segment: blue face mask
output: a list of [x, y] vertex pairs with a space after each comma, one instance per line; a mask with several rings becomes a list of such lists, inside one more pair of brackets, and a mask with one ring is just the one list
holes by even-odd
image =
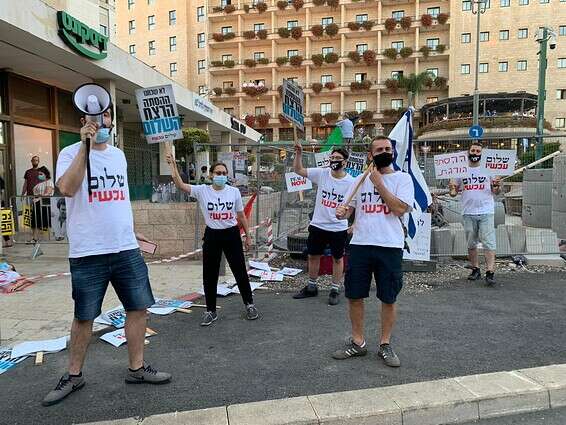
[[101, 128], [97, 131], [96, 136], [95, 143], [99, 144], [106, 143], [107, 143], [110, 138], [111, 129], [109, 128], [104, 127], [102, 128]]
[[46, 176], [43, 174], [39, 174], [38, 176], [38, 180], [43, 181], [47, 180], [46, 179]]
[[213, 184], [218, 187], [222, 187], [221, 188], [225, 186], [228, 180], [227, 176], [221, 175], [217, 175], [213, 176]]

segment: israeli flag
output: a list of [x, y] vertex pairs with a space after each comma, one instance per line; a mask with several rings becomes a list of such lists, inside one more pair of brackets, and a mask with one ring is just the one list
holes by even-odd
[[394, 153], [393, 166], [396, 171], [402, 171], [408, 173], [411, 177], [413, 182], [415, 198], [407, 223], [407, 233], [410, 238], [414, 238], [417, 230], [416, 225], [416, 221], [421, 214], [426, 211], [428, 207], [432, 202], [432, 198], [424, 177], [414, 156], [413, 147], [413, 129], [412, 122], [414, 111], [414, 107], [410, 107], [407, 111], [401, 118], [390, 133], [389, 137], [392, 141]]

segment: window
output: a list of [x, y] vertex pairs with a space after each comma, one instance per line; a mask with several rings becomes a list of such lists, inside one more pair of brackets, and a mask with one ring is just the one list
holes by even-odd
[[440, 7], [431, 7], [427, 8], [427, 13], [435, 18], [440, 14]]
[[205, 60], [198, 60], [197, 65], [197, 73], [200, 74], [205, 70]]
[[392, 14], [392, 18], [399, 20], [404, 17], [404, 10], [399, 10], [397, 11], [393, 11]]
[[136, 52], [136, 48], [135, 44], [130, 44], [128, 50], [130, 55], [135, 56]]
[[[220, 5], [222, 7], [224, 7], [228, 5], [229, 4], [231, 4], [231, 0], [221, 0]], [[255, 3], [254, 4], [255, 6]]]
[[437, 46], [438, 46], [440, 41], [439, 38], [429, 38], [431, 39], [427, 39], [426, 44], [430, 49], [435, 50]]
[[321, 78], [321, 83], [324, 84], [329, 83], [327, 82], [332, 82], [333, 78], [332, 79], [332, 75], [322, 75]]
[[391, 47], [395, 49], [399, 52], [404, 46], [404, 41], [396, 41], [391, 43]]
[[291, 77], [287, 78], [287, 80], [297, 83], [298, 83], [298, 77]]
[[224, 81], [223, 84], [223, 88], [225, 89], [231, 87], [233, 87], [233, 81]]
[[224, 34], [228, 33], [233, 32], [232, 26], [226, 26], [221, 28], [221, 33]]
[[403, 71], [392, 71], [391, 73], [391, 77], [392, 79], [396, 79], [398, 80], [402, 75], [403, 77]]
[[360, 54], [364, 54], [362, 53], [368, 50], [368, 45], [366, 44], [357, 44], [356, 47], [356, 51]]
[[504, 61], [505, 62], [499, 62], [498, 67], [498, 71], [501, 72], [508, 72], [508, 62]]
[[566, 89], [557, 89], [556, 92], [556, 99], [559, 100], [565, 100], [566, 98]]
[[499, 40], [503, 41], [508, 40], [509, 40], [509, 30], [500, 30], [499, 35]]
[[128, 22], [128, 26], [129, 34], [133, 34], [135, 33], [136, 25], [135, 20], [131, 20]]
[[106, 26], [101, 24], [100, 23], [99, 29], [100, 27], [100, 33], [103, 35], [108, 36], [108, 30]]
[[391, 102], [391, 109], [397, 110], [403, 108], [403, 99], [392, 99]]
[[169, 46], [170, 52], [176, 51], [177, 45], [177, 43], [176, 36], [171, 36], [173, 37], [169, 37]]
[[205, 95], [207, 90], [206, 91], [206, 86], [202, 85], [199, 85], [198, 88], [198, 94], [201, 96]]
[[323, 115], [327, 113], [331, 113], [332, 111], [332, 104], [330, 103], [321, 103], [320, 106], [320, 113]]
[[298, 50], [288, 50], [287, 53], [287, 57], [290, 58], [294, 56], [298, 56]]
[[197, 48], [204, 48], [205, 46], [205, 33], [201, 33], [197, 34]]
[[323, 27], [327, 27], [326, 26], [333, 23], [333, 17], [324, 17], [326, 18], [322, 18], [321, 23]]
[[256, 116], [265, 114], [266, 109], [265, 106], [256, 106], [255, 109], [255, 114]]
[[197, 22], [203, 22], [205, 18], [205, 10], [204, 6], [198, 6], [196, 10]]
[[356, 22], [359, 23], [367, 22], [368, 20], [368, 15], [366, 14], [360, 14], [356, 15]]
[[559, 36], [566, 36], [566, 25], [560, 25], [559, 28]]
[[260, 59], [265, 58], [265, 53], [263, 52], [254, 52], [253, 54], [253, 58], [256, 62], [257, 61]]
[[429, 74], [433, 76], [433, 78], [437, 78], [438, 76], [439, 71], [438, 68], [430, 68], [426, 70]]
[[254, 31], [256, 32], [262, 30], [266, 29], [265, 28], [265, 24], [263, 23], [257, 23], [255, 24], [254, 25]]
[[228, 107], [223, 109], [225, 113], [226, 113], [230, 115], [234, 116], [234, 108], [232, 107]]
[[470, 74], [470, 64], [461, 64], [461, 74]]
[[489, 41], [489, 32], [480, 32], [480, 42], [485, 42]]
[[169, 73], [170, 77], [173, 77], [177, 75], [177, 63], [175, 62], [169, 64]]
[[222, 57], [222, 62], [230, 60], [232, 60], [232, 54], [223, 54]]
[[524, 39], [528, 38], [528, 29], [526, 28], [520, 28], [519, 30], [518, 28], [518, 33], [517, 37], [520, 39]]
[[438, 97], [427, 97], [426, 99], [426, 103], [428, 104], [437, 102], [438, 101]]
[[128, 0], [127, 6], [128, 4], [128, 10], [131, 10], [135, 4], [135, 0]]
[[510, 0], [500, 0], [500, 7], [509, 7], [510, 5]]
[[156, 53], [156, 49], [155, 42], [156, 44], [155, 40], [153, 40], [148, 42], [148, 47], [149, 55], [155, 55]]
[[529, 0], [519, 0], [518, 3], [520, 6], [524, 6], [529, 4]]
[[367, 101], [355, 101], [355, 109], [357, 113], [361, 113], [363, 111], [367, 109]]
[[566, 58], [559, 58], [558, 60], [557, 67], [560, 68], [566, 68]]
[[479, 73], [488, 73], [489, 71], [489, 64], [487, 63], [480, 63], [479, 66]]
[[322, 54], [326, 56], [327, 54], [332, 53], [333, 53], [333, 47], [323, 47], [322, 50]]
[[148, 30], [150, 30], [150, 31], [155, 29], [155, 15], [151, 15], [149, 16], [148, 17]]
[[527, 69], [527, 60], [521, 60], [517, 61], [517, 71], [526, 71]]
[[461, 36], [461, 43], [470, 43], [471, 41], [471, 33], [462, 33]]
[[287, 21], [287, 29], [290, 30], [293, 28], [298, 27], [298, 22], [297, 20], [293, 20], [291, 21]]
[[149, 5], [153, 5], [155, 4], [155, 0], [147, 0], [147, 4]]
[[462, 11], [471, 11], [472, 9], [472, 4], [471, 0], [463, 0], [462, 3]]
[[540, 0], [540, 4], [548, 4], [550, 1], [551, 0]]
[[361, 82], [367, 80], [367, 73], [356, 73], [355, 76], [355, 81], [357, 82]]
[[555, 121], [555, 128], [565, 128], [566, 126], [566, 118], [556, 118]]
[[169, 25], [172, 26], [176, 25], [176, 19], [177, 21], [176, 14], [176, 10], [172, 10], [168, 12], [169, 16]]

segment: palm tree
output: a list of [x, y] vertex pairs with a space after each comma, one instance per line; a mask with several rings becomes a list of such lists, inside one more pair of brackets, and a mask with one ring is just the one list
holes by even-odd
[[413, 102], [413, 97], [419, 94], [425, 87], [430, 86], [430, 84], [434, 78], [433, 74], [427, 71], [416, 74], [412, 73], [407, 77], [400, 75], [398, 79], [400, 88], [404, 89], [408, 92], [409, 100], [409, 106], [412, 106]]

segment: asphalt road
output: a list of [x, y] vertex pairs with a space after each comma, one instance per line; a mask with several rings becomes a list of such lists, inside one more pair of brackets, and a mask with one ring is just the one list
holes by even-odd
[[115, 348], [97, 339], [91, 346], [84, 371], [87, 385], [61, 404], [47, 408], [40, 406], [41, 398], [54, 387], [65, 368], [67, 357], [65, 352], [46, 356], [44, 366], [34, 366], [31, 358], [0, 377], [0, 424], [70, 424], [203, 408], [229, 404], [399, 384], [472, 374], [532, 367], [566, 362], [566, 341], [563, 336], [566, 299], [566, 277], [564, 273], [498, 275], [499, 285], [493, 289], [461, 280], [426, 293], [400, 296], [399, 319], [393, 343], [402, 361], [400, 369], [386, 368], [377, 357], [377, 303], [373, 295], [366, 309], [367, 336], [370, 352], [368, 356], [340, 362], [330, 358], [331, 352], [341, 345], [349, 332], [345, 303], [332, 307], [326, 305], [326, 296], [304, 300], [292, 300], [287, 293], [277, 294], [256, 291], [256, 303], [263, 316], [256, 322], [244, 321], [241, 301], [236, 295], [221, 301], [220, 319], [211, 328], [200, 328], [197, 309], [190, 315], [179, 313], [164, 317], [152, 316], [150, 326], [159, 332], [148, 345], [146, 358], [151, 364], [174, 374], [174, 382], [165, 386], [126, 386], [123, 380], [127, 358], [127, 347]]

